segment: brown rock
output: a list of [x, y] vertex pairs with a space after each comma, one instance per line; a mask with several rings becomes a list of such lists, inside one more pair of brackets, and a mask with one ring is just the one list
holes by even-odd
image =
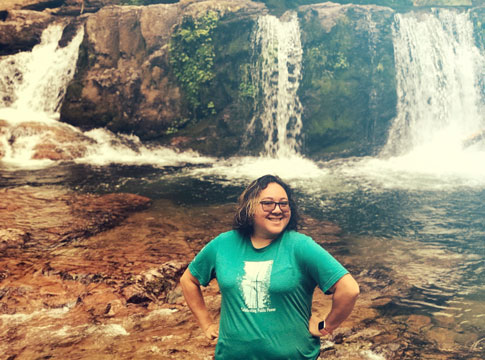
[[306, 233], [310, 236], [317, 242], [321, 244], [332, 242], [336, 242], [340, 240], [340, 235], [342, 231], [340, 227], [336, 224], [328, 221], [323, 221], [312, 218], [305, 215], [302, 220], [302, 226], [301, 228], [302, 232]]
[[4, 251], [7, 248], [11, 247], [15, 248], [22, 247], [29, 239], [29, 234], [22, 230], [18, 229], [0, 229], [0, 251]]
[[430, 339], [435, 342], [439, 349], [446, 351], [452, 350], [456, 347], [455, 342], [456, 333], [444, 328], [433, 328], [427, 332], [426, 336]]
[[[0, 135], [3, 139], [8, 140], [8, 144], [4, 145], [9, 147], [14, 151], [19, 141], [19, 146], [23, 146], [20, 140], [26, 136], [35, 136], [37, 143], [33, 145], [32, 159], [69, 160], [81, 157], [84, 155], [89, 145], [93, 145], [94, 141], [81, 133], [80, 131], [61, 123], [57, 124], [48, 124], [37, 122], [23, 122], [23, 123], [11, 125], [5, 124], [0, 124]], [[4, 156], [7, 149], [3, 149]], [[0, 157], [2, 152], [0, 147]]]
[[3, 55], [13, 54], [22, 51], [29, 51], [36, 45], [40, 43], [42, 32], [54, 19], [50, 14], [41, 12], [25, 10], [10, 10], [4, 12], [5, 21], [0, 21], [0, 56]]
[[27, 247], [42, 248], [83, 237], [89, 236], [114, 226], [127, 216], [129, 212], [140, 210], [149, 206], [150, 200], [141, 196], [130, 194], [110, 194], [101, 196], [86, 194], [72, 194], [65, 190], [57, 188], [43, 188], [21, 187], [0, 189], [0, 196], [2, 203], [0, 210], [0, 217], [2, 221], [2, 242], [8, 247]]
[[[159, 203], [157, 212], [139, 212], [127, 218], [121, 226], [91, 236], [94, 228], [105, 229], [105, 222], [118, 223], [129, 211], [146, 207], [148, 199], [135, 195], [115, 194], [100, 196], [85, 194], [73, 194], [58, 188], [23, 188], [3, 189], [0, 196], [3, 211], [0, 215], [9, 229], [29, 229], [34, 239], [27, 242], [30, 247], [22, 249], [9, 248], [6, 253], [0, 253], [0, 336], [0, 351], [8, 357], [26, 358], [51, 356], [63, 358], [95, 358], [102, 352], [118, 358], [185, 358], [189, 353], [192, 359], [202, 359], [214, 352], [198, 329], [195, 333], [206, 346], [200, 351], [199, 343], [192, 345], [192, 333], [196, 326], [187, 310], [180, 312], [180, 290], [177, 286], [179, 276], [194, 253], [183, 235], [209, 239], [231, 223], [227, 205], [210, 212], [202, 212], [198, 209], [181, 209], [166, 202]], [[217, 286], [213, 283], [208, 291], [209, 308], [216, 313], [218, 306]], [[69, 235], [77, 239], [52, 247], [47, 241], [66, 239]], [[126, 300], [137, 294], [148, 299], [140, 303]], [[210, 228], [212, 235], [199, 236], [202, 228]], [[120, 338], [129, 339], [114, 347]], [[170, 306], [164, 300], [172, 298]], [[187, 217], [194, 219], [187, 224]]]
[[431, 325], [431, 320], [428, 316], [420, 315], [412, 315], [408, 317], [407, 323], [411, 331], [418, 332]]
[[0, 5], [0, 11], [4, 10], [2, 11], [17, 9], [21, 9], [22, 7], [30, 5], [39, 2], [39, 0], [3, 0]]
[[[188, 262], [214, 236], [230, 228], [234, 204], [215, 206], [178, 206], [167, 200], [156, 200], [150, 208], [139, 212], [129, 212], [147, 206], [147, 199], [135, 195], [117, 194], [105, 195], [75, 194], [59, 188], [22, 188], [0, 190], [0, 209], [1, 229], [19, 229], [11, 233], [20, 240], [24, 233], [30, 233], [22, 248], [10, 247], [0, 252], [0, 351], [5, 358], [30, 359], [42, 358], [77, 359], [205, 359], [213, 357], [215, 344], [206, 339], [183, 300], [178, 279]], [[375, 299], [384, 298], [388, 290], [373, 289], [367, 277], [376, 275], [370, 271], [358, 276], [363, 289], [353, 313], [332, 336], [322, 340], [321, 360], [348, 360], [376, 358], [396, 359], [405, 358], [451, 359], [453, 355], [420, 347], [431, 341], [441, 341], [450, 334], [436, 329], [418, 334], [419, 340], [413, 346], [413, 333], [407, 330], [408, 323], [427, 324], [428, 319], [415, 316], [399, 318], [382, 317], [372, 306]], [[217, 282], [213, 281], [208, 287], [202, 289], [209, 310], [215, 319], [219, 317], [220, 299]], [[331, 297], [316, 289], [312, 313], [323, 318], [331, 308]], [[320, 224], [315, 220], [312, 226], [317, 230]], [[59, 244], [60, 239], [71, 239]]]
[[162, 4], [141, 7], [129, 6], [107, 6], [87, 18], [85, 38], [81, 47], [88, 59], [77, 72], [74, 80], [68, 89], [61, 110], [61, 120], [82, 128], [105, 127], [116, 132], [133, 133], [144, 139], [160, 138], [176, 123], [188, 117], [188, 111], [181, 91], [173, 75], [168, 55], [170, 38], [175, 27], [186, 16], [199, 17], [211, 9], [222, 15], [244, 9], [246, 16], [265, 9], [264, 4], [250, 1], [182, 1], [178, 3]]

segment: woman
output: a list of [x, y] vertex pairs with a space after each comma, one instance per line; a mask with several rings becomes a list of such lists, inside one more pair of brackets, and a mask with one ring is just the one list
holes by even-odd
[[[190, 264], [180, 280], [186, 301], [208, 338], [217, 340], [215, 355], [216, 360], [235, 359], [269, 360], [274, 359], [316, 359], [320, 351], [319, 337], [332, 333], [351, 313], [360, 289], [347, 270], [309, 237], [297, 232], [298, 214], [290, 188], [278, 177], [267, 175], [252, 182], [241, 194], [232, 231], [221, 234], [206, 245]], [[222, 296], [221, 305], [220, 326], [213, 321], [205, 305], [200, 286], [206, 286], [213, 278], [217, 279]], [[317, 285], [325, 292], [333, 293], [332, 308], [325, 319], [318, 319], [312, 316], [311, 311], [313, 291]]]

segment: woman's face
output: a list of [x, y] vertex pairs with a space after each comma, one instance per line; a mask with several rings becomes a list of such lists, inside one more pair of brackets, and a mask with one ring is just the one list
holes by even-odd
[[287, 194], [283, 187], [276, 183], [270, 183], [266, 188], [262, 190], [257, 201], [253, 220], [254, 236], [269, 239], [274, 239], [285, 229], [289, 222], [291, 215], [291, 211], [289, 206], [282, 206], [284, 211], [277, 204], [272, 211], [264, 210], [261, 202], [264, 202], [267, 209], [272, 207], [270, 202], [288, 202]]

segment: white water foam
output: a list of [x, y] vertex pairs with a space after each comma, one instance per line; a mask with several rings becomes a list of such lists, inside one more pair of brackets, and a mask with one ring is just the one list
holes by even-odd
[[485, 179], [485, 144], [480, 135], [485, 130], [484, 101], [480, 86], [480, 79], [484, 68], [485, 58], [475, 44], [473, 33], [473, 26], [468, 13], [442, 9], [429, 13], [396, 14], [396, 22], [394, 30], [394, 42], [397, 78], [398, 114], [390, 130], [388, 142], [378, 159], [364, 161], [358, 172], [370, 174], [382, 174], [381, 180], [388, 183], [390, 177], [396, 176], [398, 187], [406, 187], [402, 180], [417, 183], [412, 179], [421, 178], [422, 182], [434, 182], [439, 186], [445, 183], [469, 186], [484, 186]]
[[105, 129], [96, 129], [84, 133], [71, 125], [59, 122], [59, 108], [69, 82], [73, 78], [80, 44], [84, 33], [82, 27], [71, 42], [64, 49], [58, 46], [63, 30], [63, 24], [52, 24], [43, 32], [41, 42], [30, 51], [0, 58], [0, 151], [2, 167], [6, 169], [41, 169], [56, 164], [59, 160], [50, 160], [39, 154], [45, 149], [61, 159], [75, 158], [74, 162], [101, 166], [111, 164], [167, 166], [180, 166], [186, 163], [197, 164], [214, 162], [211, 158], [199, 156], [195, 151], [181, 152], [159, 146], [150, 146], [142, 143], [137, 136], [116, 135]]
[[40, 44], [36, 45], [30, 52], [21, 52], [14, 55], [4, 57], [0, 59], [0, 95], [0, 108], [9, 108], [27, 112], [46, 113], [48, 118], [58, 117], [58, 111], [65, 92], [66, 85], [73, 77], [78, 56], [78, 50], [84, 34], [82, 27], [66, 47], [59, 47], [58, 43], [61, 38], [64, 28], [64, 24], [52, 24], [43, 32]]
[[386, 358], [382, 355], [376, 353], [371, 350], [363, 350], [362, 352], [361, 350], [361, 355], [365, 357], [366, 359], [371, 360], [386, 360]]
[[[400, 78], [398, 85], [399, 98], [398, 115], [393, 125], [385, 151], [377, 158], [355, 158], [316, 163], [297, 154], [295, 147], [290, 153], [269, 151], [263, 157], [235, 157], [228, 159], [205, 157], [191, 151], [181, 152], [168, 148], [143, 144], [136, 136], [116, 135], [102, 129], [84, 132], [56, 121], [55, 102], [48, 106], [29, 105], [21, 110], [4, 102], [0, 114], [16, 132], [15, 136], [0, 127], [0, 151], [5, 150], [2, 165], [25, 168], [44, 167], [57, 163], [50, 160], [32, 160], [35, 146], [45, 140], [45, 135], [27, 130], [23, 134], [17, 127], [29, 121], [66, 129], [87, 140], [87, 152], [73, 161], [78, 163], [99, 165], [118, 164], [165, 166], [191, 164], [203, 164], [207, 166], [184, 170], [182, 176], [211, 177], [243, 183], [266, 174], [276, 174], [311, 193], [351, 191], [357, 187], [384, 189], [390, 188], [439, 190], [464, 186], [485, 187], [485, 152], [482, 140], [468, 146], [464, 146], [464, 138], [484, 124], [481, 98], [477, 83], [484, 59], [471, 40], [473, 29], [467, 13], [442, 10], [434, 13], [397, 15], [395, 34], [396, 67]], [[285, 46], [295, 45], [299, 37], [297, 19], [291, 17], [283, 21], [266, 16], [260, 26], [270, 34], [285, 26], [293, 28], [291, 39]], [[57, 44], [60, 29], [49, 30], [51, 41]], [[57, 47], [49, 44], [51, 59]], [[434, 90], [429, 92], [423, 84], [429, 84]], [[63, 65], [66, 76], [73, 73]], [[427, 54], [434, 52], [433, 61], [427, 58]], [[67, 47], [75, 53], [77, 44]], [[71, 60], [76, 57], [62, 53]], [[408, 53], [414, 54], [412, 58], [405, 58]], [[421, 40], [433, 37], [433, 42]], [[43, 47], [49, 42], [43, 40]], [[440, 95], [434, 100], [435, 93]], [[292, 132], [299, 131], [297, 126]]]
[[64, 317], [70, 310], [74, 307], [75, 303], [70, 303], [60, 308], [50, 309], [43, 309], [35, 311], [29, 314], [22, 313], [8, 314], [0, 314], [0, 321], [4, 321], [11, 324], [15, 324], [24, 323], [41, 317], [60, 318]]
[[450, 148], [461, 149], [466, 138], [485, 128], [480, 84], [484, 63], [484, 57], [475, 43], [472, 23], [467, 12], [459, 12], [445, 9], [428, 13], [397, 14], [394, 29], [394, 48], [396, 69], [398, 102], [397, 108], [398, 113], [389, 133], [389, 140], [384, 152], [399, 155], [409, 152], [428, 144], [433, 144], [434, 149], [446, 151]]
[[293, 12], [287, 12], [280, 18], [270, 15], [261, 16], [258, 20], [257, 29], [253, 37], [252, 44], [254, 50], [259, 52], [255, 55], [258, 60], [254, 66], [252, 72], [253, 84], [261, 89], [263, 98], [261, 111], [257, 111], [248, 128], [249, 137], [253, 133], [256, 127], [261, 126], [266, 138], [264, 156], [289, 158], [298, 154], [300, 143], [299, 138], [302, 126], [301, 116], [302, 107], [297, 93], [301, 76], [302, 58], [303, 52], [300, 37], [300, 29], [297, 14]]
[[149, 165], [161, 167], [166, 166], [179, 166], [187, 163], [194, 164], [202, 164], [215, 162], [213, 158], [201, 156], [196, 151], [186, 151], [182, 152], [172, 149], [160, 146], [155, 146], [151, 147], [142, 143], [138, 137], [133, 135], [127, 135], [115, 134], [105, 129], [94, 129], [83, 134], [93, 140], [94, 144], [89, 147], [87, 152], [84, 156], [73, 160], [77, 163], [82, 163], [101, 166], [112, 164], [137, 165]]
[[387, 144], [378, 158], [351, 159], [344, 161], [334, 161], [326, 164], [346, 180], [362, 182], [365, 187], [435, 190], [450, 189], [460, 187], [485, 187], [485, 112], [483, 106], [485, 100], [481, 92], [480, 81], [485, 64], [485, 57], [474, 43], [473, 26], [468, 13], [442, 9], [427, 13], [396, 14], [394, 33], [394, 42], [398, 97], [397, 116], [391, 127]]
[[277, 175], [286, 180], [310, 180], [321, 177], [326, 175], [326, 170], [321, 169], [316, 163], [308, 159], [295, 155], [296, 156], [282, 158], [262, 157], [235, 157], [228, 159], [219, 159], [213, 163], [211, 167], [194, 169], [189, 173], [193, 176], [198, 177], [214, 176], [232, 180], [237, 182], [246, 183], [251, 180], [267, 174]]

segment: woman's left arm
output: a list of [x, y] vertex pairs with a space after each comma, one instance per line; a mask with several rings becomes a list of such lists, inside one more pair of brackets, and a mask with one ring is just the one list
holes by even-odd
[[318, 325], [322, 319], [318, 319], [313, 316], [310, 318], [309, 325], [309, 330], [312, 335], [317, 336], [323, 336], [331, 333], [349, 316], [353, 309], [358, 296], [360, 292], [358, 284], [350, 274], [346, 274], [333, 285], [331, 289], [333, 293], [332, 304], [331, 310], [325, 320], [325, 328], [319, 330]]

